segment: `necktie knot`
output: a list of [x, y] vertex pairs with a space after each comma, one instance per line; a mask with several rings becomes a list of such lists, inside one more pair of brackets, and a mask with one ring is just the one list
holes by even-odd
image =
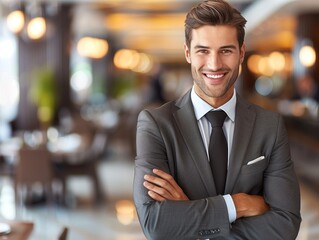
[[220, 110], [216, 111], [209, 111], [206, 115], [207, 120], [210, 122], [212, 127], [222, 127], [225, 119], [227, 115], [223, 110]]

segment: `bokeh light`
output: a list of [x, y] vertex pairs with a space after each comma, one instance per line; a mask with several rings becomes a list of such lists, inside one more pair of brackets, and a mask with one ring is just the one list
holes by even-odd
[[305, 67], [309, 67], [313, 66], [316, 60], [316, 53], [313, 47], [308, 45], [301, 47], [299, 54], [300, 61]]
[[7, 17], [7, 23], [8, 29], [14, 33], [18, 33], [22, 31], [23, 27], [24, 27], [25, 21], [24, 13], [21, 11], [19, 10], [18, 10], [11, 12]]
[[44, 18], [40, 17], [36, 17], [36, 18], [31, 19], [27, 27], [27, 32], [30, 39], [36, 40], [40, 39], [45, 36], [46, 30], [46, 22]]
[[97, 59], [100, 59], [106, 56], [107, 52], [108, 52], [109, 46], [107, 41], [103, 39], [88, 37], [82, 37], [78, 42], [77, 46], [77, 50], [81, 56]]

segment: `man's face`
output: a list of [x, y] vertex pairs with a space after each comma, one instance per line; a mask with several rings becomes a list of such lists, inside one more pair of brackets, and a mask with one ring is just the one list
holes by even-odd
[[245, 52], [245, 46], [239, 47], [236, 28], [230, 26], [222, 25], [212, 26], [208, 25], [192, 30], [192, 40], [189, 49], [186, 44], [184, 47], [187, 62], [191, 64], [191, 69], [194, 82], [194, 88], [196, 93], [204, 100], [213, 106], [218, 107], [228, 101], [232, 96], [235, 82], [238, 76], [239, 71], [239, 67], [243, 60]]

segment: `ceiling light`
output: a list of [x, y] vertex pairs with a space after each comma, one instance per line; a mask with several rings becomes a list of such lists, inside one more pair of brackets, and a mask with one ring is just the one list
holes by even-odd
[[45, 36], [46, 30], [46, 22], [44, 18], [42, 17], [38, 17], [31, 19], [27, 27], [27, 33], [29, 38], [35, 40], [40, 39]]
[[313, 66], [316, 60], [316, 53], [313, 47], [309, 45], [305, 45], [300, 49], [299, 56], [300, 61], [302, 65], [306, 67], [310, 67]]
[[21, 10], [16, 10], [12, 12], [7, 16], [7, 25], [10, 31], [14, 32], [12, 33], [17, 33], [21, 32], [23, 28], [25, 23], [25, 19], [24, 14]]
[[285, 66], [285, 58], [283, 54], [279, 52], [275, 51], [269, 55], [269, 63], [270, 65], [275, 71], [280, 72], [284, 70]]
[[109, 48], [108, 42], [106, 40], [102, 39], [95, 38], [89, 37], [85, 37], [80, 39], [77, 45], [77, 49], [78, 53], [82, 56], [96, 59], [100, 59], [104, 57], [107, 53]]

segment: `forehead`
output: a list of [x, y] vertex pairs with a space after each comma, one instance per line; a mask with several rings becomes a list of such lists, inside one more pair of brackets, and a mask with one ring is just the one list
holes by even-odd
[[209, 47], [220, 47], [229, 45], [233, 45], [237, 47], [239, 46], [238, 40], [237, 37], [237, 31], [235, 27], [226, 25], [219, 25], [213, 26], [209, 25], [205, 25], [197, 29], [193, 29], [192, 32], [192, 36], [191, 47], [193, 47], [199, 45]]

